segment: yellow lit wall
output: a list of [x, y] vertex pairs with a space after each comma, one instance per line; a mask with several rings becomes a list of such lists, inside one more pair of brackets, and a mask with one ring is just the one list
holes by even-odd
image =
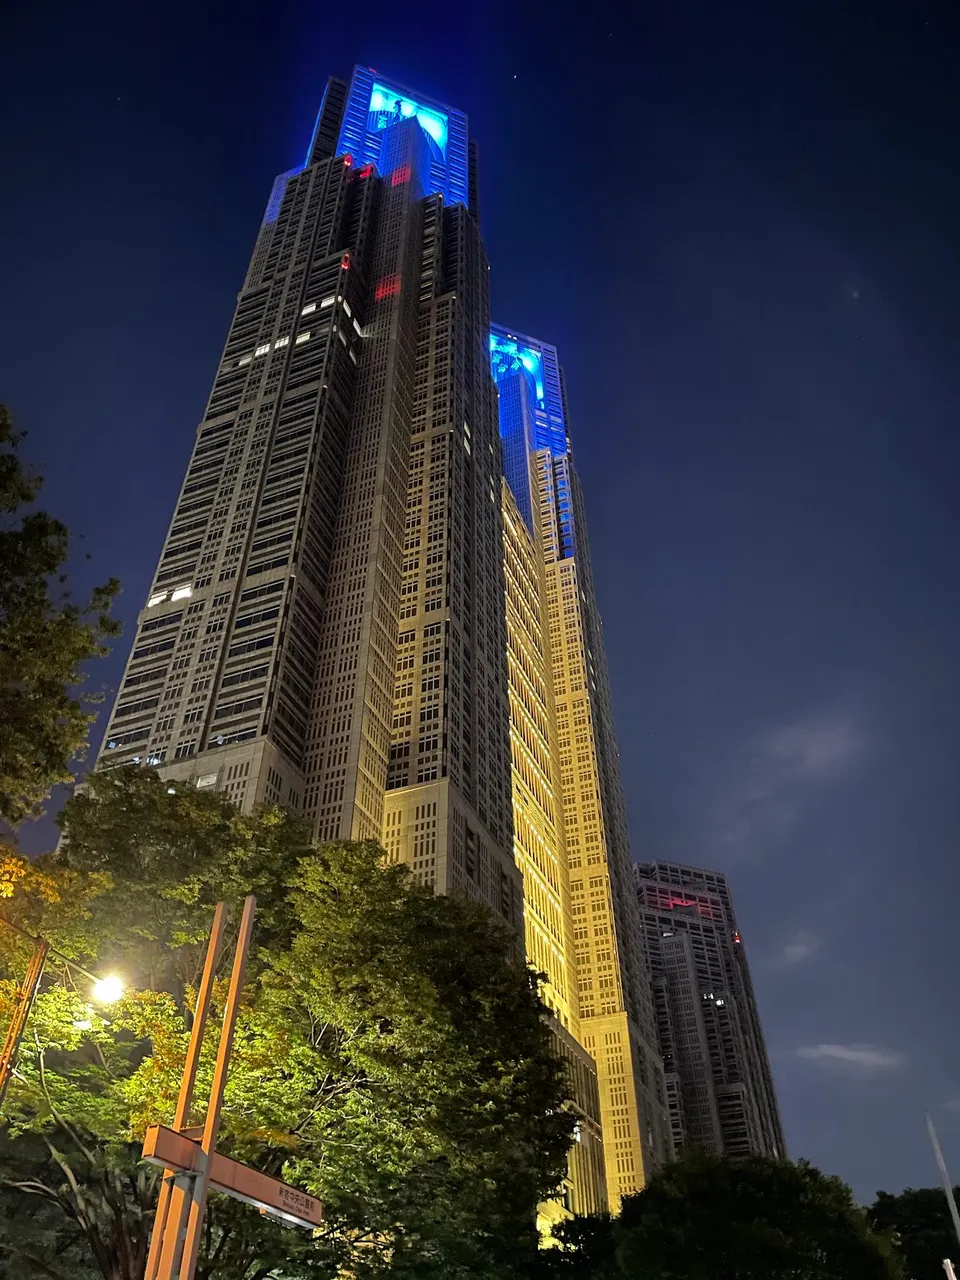
[[557, 742], [542, 559], [505, 482], [503, 492], [504, 554], [513, 799], [514, 857], [523, 879], [523, 916], [526, 951], [529, 962], [546, 976], [540, 994], [553, 1013], [557, 1051], [568, 1065], [578, 1119], [577, 1137], [570, 1154], [566, 1184], [561, 1197], [541, 1206], [540, 1225], [546, 1235], [554, 1222], [570, 1213], [602, 1212], [607, 1205], [596, 1066], [580, 1042], [580, 1026], [558, 766]]
[[[612, 1211], [617, 1212], [621, 1197], [643, 1188], [648, 1177], [670, 1154], [664, 1089], [649, 986], [641, 969], [640, 924], [632, 884], [630, 857], [597, 611], [590, 582], [582, 511], [577, 511], [578, 545], [575, 554], [560, 557], [561, 535], [558, 514], [562, 503], [578, 503], [576, 480], [566, 458], [557, 460], [544, 450], [536, 455], [539, 504], [560, 772], [582, 1043], [595, 1059], [598, 1073], [608, 1196]], [[558, 467], [566, 467], [564, 494], [557, 494]]]

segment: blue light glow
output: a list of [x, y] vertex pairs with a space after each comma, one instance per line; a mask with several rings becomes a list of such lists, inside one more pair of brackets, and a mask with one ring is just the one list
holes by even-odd
[[446, 115], [413, 100], [393, 90], [381, 83], [374, 83], [369, 101], [368, 114], [368, 128], [372, 131], [383, 130], [403, 119], [415, 116], [439, 154], [438, 158], [445, 160], [448, 134], [448, 121]]
[[544, 390], [542, 357], [540, 352], [531, 347], [521, 344], [515, 339], [491, 333], [489, 340], [493, 377], [498, 381], [510, 374], [516, 372], [522, 367], [534, 378], [538, 407], [544, 408]]

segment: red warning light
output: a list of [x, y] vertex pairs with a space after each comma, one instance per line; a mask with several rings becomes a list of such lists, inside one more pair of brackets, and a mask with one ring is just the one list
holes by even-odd
[[368, 164], [358, 171], [358, 176], [361, 178], [365, 178], [371, 176], [374, 171], [374, 164]]
[[351, 153], [346, 153], [343, 158], [343, 162], [346, 167], [352, 165], [353, 158]]
[[347, 270], [350, 268], [350, 264], [349, 253], [344, 253], [341, 263], [341, 270]]

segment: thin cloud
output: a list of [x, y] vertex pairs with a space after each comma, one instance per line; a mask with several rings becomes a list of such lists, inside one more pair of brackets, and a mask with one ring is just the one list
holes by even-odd
[[806, 717], [762, 733], [742, 754], [733, 779], [728, 779], [714, 817], [712, 838], [726, 849], [728, 857], [746, 857], [762, 854], [783, 841], [795, 827], [803, 811], [821, 791], [842, 779], [860, 760], [869, 743], [861, 726], [852, 715], [836, 711]]
[[822, 939], [814, 935], [801, 931], [796, 934], [793, 939], [784, 944], [779, 954], [779, 961], [781, 965], [793, 965], [800, 964], [814, 955], [822, 948]]
[[864, 1044], [819, 1044], [795, 1049], [796, 1056], [825, 1066], [860, 1074], [874, 1074], [898, 1070], [907, 1064], [907, 1056], [899, 1051]]

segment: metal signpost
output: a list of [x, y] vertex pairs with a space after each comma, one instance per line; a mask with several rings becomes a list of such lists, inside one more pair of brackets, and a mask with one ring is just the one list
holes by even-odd
[[0, 1052], [0, 1110], [3, 1105], [8, 1084], [13, 1072], [25, 1027], [36, 997], [50, 946], [45, 940], [33, 939], [35, 947], [24, 981], [18, 993], [4, 1043]]
[[245, 900], [222, 1025], [211, 1093], [202, 1130], [188, 1128], [197, 1068], [210, 1007], [216, 964], [225, 924], [225, 904], [218, 904], [211, 930], [173, 1127], [154, 1125], [147, 1130], [142, 1158], [163, 1167], [164, 1171], [144, 1280], [193, 1280], [201, 1238], [208, 1190], [219, 1191], [257, 1207], [263, 1212], [308, 1229], [315, 1229], [322, 1221], [322, 1204], [312, 1196], [216, 1152], [216, 1143], [247, 954], [249, 948], [256, 902], [252, 895]]

